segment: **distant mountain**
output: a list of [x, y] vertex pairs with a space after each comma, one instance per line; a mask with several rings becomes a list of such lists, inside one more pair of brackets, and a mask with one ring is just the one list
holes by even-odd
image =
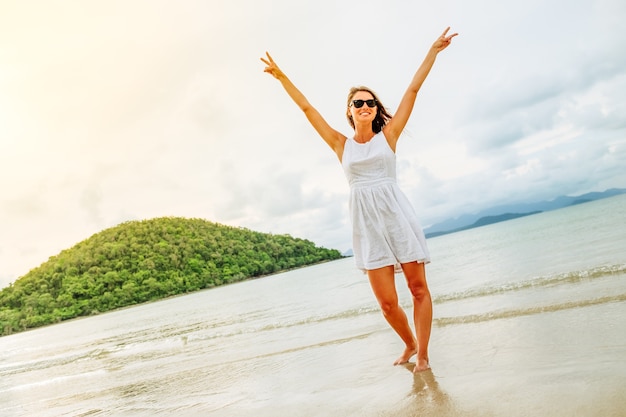
[[594, 192], [588, 193], [578, 196], [561, 196], [549, 201], [503, 205], [492, 207], [473, 214], [465, 214], [459, 217], [446, 220], [424, 229], [426, 236], [431, 237], [455, 232], [507, 220], [540, 212], [553, 210], [610, 197], [626, 193], [626, 189], [611, 189], [601, 192]]
[[429, 232], [425, 233], [427, 237], [433, 237], [448, 234], [482, 226], [514, 219], [539, 213], [542, 211], [533, 211], [535, 212], [521, 213], [506, 213], [499, 215], [482, 217], [472, 224], [456, 229], [446, 231], [434, 232]]

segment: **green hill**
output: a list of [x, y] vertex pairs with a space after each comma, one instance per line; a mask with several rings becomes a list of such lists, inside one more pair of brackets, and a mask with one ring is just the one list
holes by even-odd
[[342, 257], [339, 251], [317, 247], [312, 242], [287, 235], [275, 235], [221, 225], [204, 220], [166, 217], [142, 221], [127, 222], [98, 233], [53, 257], [0, 291], [0, 336], [76, 317], [95, 314], [126, 306], [243, 280]]

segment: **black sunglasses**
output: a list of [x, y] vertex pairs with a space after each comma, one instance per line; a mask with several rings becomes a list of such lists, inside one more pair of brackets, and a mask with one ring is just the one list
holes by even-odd
[[365, 103], [370, 108], [372, 108], [376, 106], [378, 102], [374, 99], [370, 99], [366, 100], [357, 99], [352, 101], [352, 105], [356, 108], [361, 108]]

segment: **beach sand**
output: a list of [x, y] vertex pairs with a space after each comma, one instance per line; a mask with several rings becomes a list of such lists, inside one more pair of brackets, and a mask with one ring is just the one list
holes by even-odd
[[[430, 348], [432, 370], [413, 374], [414, 363], [397, 366], [391, 365], [403, 348], [401, 341], [387, 326], [379, 312], [353, 315], [291, 326], [269, 327], [263, 331], [241, 332], [221, 339], [219, 349], [207, 354], [211, 339], [174, 346], [168, 338], [161, 347], [153, 342], [130, 344], [127, 349], [88, 356], [70, 350], [70, 356], [83, 358], [34, 371], [25, 380], [6, 374], [22, 386], [6, 391], [0, 416], [44, 416], [83, 415], [144, 417], [158, 415], [240, 417], [311, 416], [374, 417], [443, 416], [492, 416], [609, 417], [626, 416], [626, 301], [615, 301], [586, 306], [520, 314], [505, 318], [482, 316], [443, 326], [436, 318]], [[80, 372], [71, 379], [60, 372]], [[39, 332], [31, 332], [22, 337], [36, 336]], [[119, 367], [121, 357], [126, 365]], [[80, 326], [78, 321], [67, 325]]]
[[626, 305], [623, 301], [586, 307], [471, 323], [434, 327], [430, 349], [432, 370], [416, 374], [411, 373], [414, 363], [393, 367], [392, 362], [402, 349], [402, 344], [391, 330], [376, 330], [371, 333], [345, 338], [336, 338], [320, 344], [303, 344], [293, 341], [294, 348], [261, 355], [236, 363], [239, 368], [237, 399], [230, 395], [208, 415], [225, 416], [462, 416], [626, 416], [626, 352], [625, 347]]

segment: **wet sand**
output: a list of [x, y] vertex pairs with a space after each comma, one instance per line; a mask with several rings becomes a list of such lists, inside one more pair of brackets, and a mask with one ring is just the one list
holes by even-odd
[[242, 372], [250, 371], [251, 375], [241, 386], [240, 396], [210, 415], [229, 416], [272, 416], [279, 415], [302, 416], [511, 416], [626, 416], [626, 345], [623, 330], [626, 326], [626, 303], [618, 302], [589, 307], [468, 324], [434, 328], [431, 344], [431, 371], [413, 374], [414, 363], [394, 367], [390, 365], [403, 345], [391, 331], [381, 330], [345, 340], [339, 339], [321, 346], [305, 346], [292, 351], [241, 361]]

